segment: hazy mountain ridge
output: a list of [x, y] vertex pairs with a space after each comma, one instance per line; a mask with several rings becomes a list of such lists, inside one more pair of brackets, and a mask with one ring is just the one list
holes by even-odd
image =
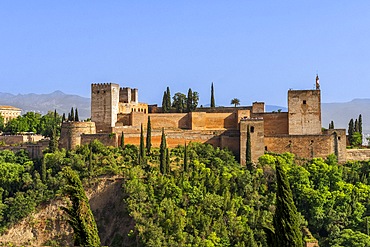
[[[59, 90], [49, 94], [36, 94], [34, 93], [14, 95], [9, 93], [0, 93], [0, 105], [10, 105], [22, 109], [22, 113], [30, 111], [38, 112], [45, 115], [48, 111], [54, 111], [55, 108], [59, 114], [68, 113], [70, 112], [71, 107], [78, 108], [79, 115], [80, 119], [85, 119], [90, 118], [90, 98], [87, 98], [76, 95], [68, 95]], [[355, 99], [349, 102], [333, 103], [322, 103], [322, 121], [323, 127], [328, 127], [329, 122], [333, 120], [336, 128], [347, 128], [349, 120], [352, 118], [358, 118], [359, 114], [362, 114], [363, 120], [363, 129], [364, 133], [370, 133], [370, 123], [368, 119], [370, 118], [370, 99]], [[286, 107], [271, 105], [266, 105], [266, 111], [269, 112], [281, 110], [286, 113], [287, 109]]]
[[37, 112], [45, 115], [48, 111], [52, 111], [56, 110], [60, 114], [66, 113], [67, 116], [70, 111], [71, 107], [78, 108], [79, 118], [82, 119], [86, 119], [90, 117], [90, 99], [76, 95], [72, 95], [66, 94], [60, 91], [56, 91], [49, 94], [37, 94], [33, 93], [25, 94], [21, 94], [15, 95], [7, 93], [0, 93], [0, 105], [9, 105], [17, 107], [21, 109], [23, 114], [29, 111]]

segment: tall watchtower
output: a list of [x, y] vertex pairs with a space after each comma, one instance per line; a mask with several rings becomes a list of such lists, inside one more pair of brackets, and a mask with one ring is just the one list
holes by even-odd
[[103, 132], [111, 132], [111, 128], [114, 127], [117, 121], [117, 116], [119, 109], [119, 98], [120, 88], [118, 84], [112, 83], [99, 83], [91, 85], [91, 120], [96, 123], [96, 133]]
[[318, 81], [318, 77], [316, 77], [316, 90], [288, 90], [288, 115], [289, 135], [300, 135], [321, 134], [322, 130], [321, 115], [321, 93], [319, 87]]

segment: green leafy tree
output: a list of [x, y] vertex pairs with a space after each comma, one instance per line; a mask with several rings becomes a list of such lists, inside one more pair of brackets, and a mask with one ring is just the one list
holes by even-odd
[[4, 122], [4, 118], [0, 113], [0, 132], [3, 131], [5, 126]]
[[69, 218], [68, 222], [74, 230], [74, 246], [101, 246], [96, 223], [93, 215], [91, 211], [89, 203], [80, 179], [77, 173], [69, 167], [65, 167], [63, 170], [63, 175], [67, 182], [67, 184], [64, 188], [65, 192], [70, 199], [73, 204], [69, 207], [64, 207], [63, 209], [67, 214]]
[[50, 111], [48, 113], [42, 116], [40, 120], [39, 129], [37, 133], [42, 135], [46, 137], [50, 137], [50, 139], [53, 135], [54, 129], [55, 127], [55, 133], [58, 138], [60, 136], [62, 119], [60, 115], [55, 111], [54, 112]]
[[167, 163], [166, 156], [167, 158], [166, 153], [167, 149], [166, 138], [164, 130], [164, 128], [162, 128], [162, 132], [160, 148], [160, 171], [162, 174], [166, 174]]
[[276, 181], [277, 185], [276, 200], [276, 210], [273, 219], [273, 223], [275, 231], [274, 240], [274, 246], [290, 246], [303, 247], [302, 238], [302, 234], [300, 228], [300, 221], [298, 213], [295, 205], [293, 199], [292, 193], [284, 165], [286, 164], [283, 158], [277, 157], [275, 164], [276, 170]]
[[215, 107], [215, 103], [214, 92], [214, 86], [212, 81], [211, 88], [211, 96], [210, 107], [213, 108]]
[[199, 93], [195, 91], [191, 94], [193, 94], [192, 96], [192, 100], [191, 111], [195, 111], [196, 107], [197, 108], [199, 100]]
[[234, 106], [235, 107], [239, 105], [240, 105], [240, 100], [238, 98], [234, 98], [232, 99], [230, 104], [233, 104]]
[[148, 155], [151, 153], [151, 145], [152, 147], [151, 140], [151, 123], [150, 116], [148, 116], [147, 127], [146, 143], [146, 151]]
[[176, 110], [176, 112], [181, 113], [186, 111], [186, 98], [185, 94], [183, 94], [179, 92], [178, 92], [174, 95], [173, 99], [173, 103], [172, 105]]

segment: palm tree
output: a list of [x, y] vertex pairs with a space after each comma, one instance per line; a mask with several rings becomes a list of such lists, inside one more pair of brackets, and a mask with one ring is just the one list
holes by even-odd
[[234, 98], [232, 99], [230, 104], [234, 104], [235, 107], [239, 105], [240, 105], [240, 100], [238, 98]]

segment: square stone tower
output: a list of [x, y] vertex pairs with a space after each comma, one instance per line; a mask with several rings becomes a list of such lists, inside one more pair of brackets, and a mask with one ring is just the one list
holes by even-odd
[[96, 133], [102, 132], [109, 133], [115, 125], [117, 121], [117, 115], [119, 111], [119, 100], [120, 88], [118, 84], [112, 83], [99, 83], [91, 85], [91, 121], [96, 123]]
[[288, 90], [288, 117], [289, 135], [313, 135], [322, 133], [321, 112], [321, 101], [320, 90], [316, 89], [317, 90]]

